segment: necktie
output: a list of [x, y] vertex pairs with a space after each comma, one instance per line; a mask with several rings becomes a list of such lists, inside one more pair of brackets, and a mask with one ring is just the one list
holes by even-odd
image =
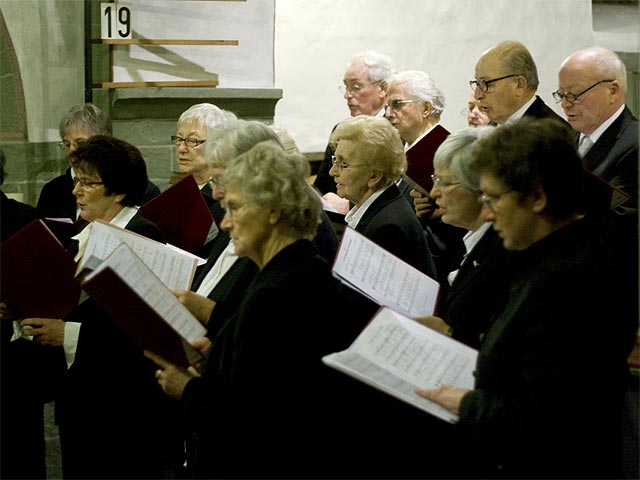
[[578, 152], [581, 157], [584, 157], [590, 148], [592, 147], [593, 143], [589, 136], [588, 135], [584, 135], [581, 140], [578, 148]]

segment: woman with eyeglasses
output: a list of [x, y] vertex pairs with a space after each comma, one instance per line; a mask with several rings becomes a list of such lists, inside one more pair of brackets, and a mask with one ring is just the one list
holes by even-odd
[[[493, 467], [500, 478], [624, 478], [621, 466], [625, 397], [630, 380], [627, 360], [638, 330], [638, 283], [637, 238], [629, 239], [610, 215], [582, 214], [583, 163], [576, 150], [573, 132], [553, 119], [524, 118], [499, 127], [478, 142], [473, 167], [479, 174], [485, 220], [491, 221], [506, 249], [517, 251], [507, 298], [483, 338], [477, 357], [473, 390], [450, 385], [417, 393], [460, 415], [459, 427], [465, 431], [477, 455]], [[496, 478], [477, 471], [471, 478]]]
[[493, 127], [468, 127], [452, 133], [439, 147], [434, 158], [433, 187], [430, 194], [441, 212], [442, 222], [463, 229], [467, 232], [463, 237], [465, 252], [460, 265], [448, 273], [446, 282], [441, 285], [441, 291], [434, 316], [418, 318], [421, 323], [456, 339], [474, 348], [478, 348], [482, 337], [489, 327], [493, 315], [503, 302], [510, 280], [509, 266], [511, 254], [504, 249], [501, 240], [483, 215], [483, 204], [479, 201], [480, 195], [479, 176], [471, 169], [476, 142], [493, 131]]
[[[179, 469], [183, 461], [182, 437], [178, 429], [177, 411], [153, 381], [154, 366], [128, 337], [91, 299], [83, 300], [65, 319], [24, 319], [21, 324], [33, 328], [26, 333], [38, 343], [63, 350], [67, 368], [60, 382], [56, 403], [56, 413], [60, 431], [63, 474], [65, 478], [160, 478], [168, 472]], [[89, 224], [73, 239], [77, 241], [71, 252], [79, 261], [86, 246], [92, 222], [100, 220], [158, 241], [164, 240], [157, 226], [143, 217], [136, 208], [145, 192], [147, 185], [146, 165], [139, 150], [127, 142], [108, 136], [93, 136], [77, 148], [71, 157], [76, 174], [74, 191], [81, 216]]]
[[406, 170], [406, 158], [400, 136], [390, 123], [384, 118], [364, 116], [350, 118], [340, 123], [331, 136], [331, 142], [336, 145], [335, 155], [330, 173], [336, 183], [338, 196], [349, 200], [353, 205], [345, 217], [348, 226], [363, 234], [382, 247], [429, 276], [435, 279], [435, 267], [419, 221], [408, 202], [404, 199], [396, 184]]
[[[300, 154], [287, 154], [278, 142], [261, 142], [228, 163], [219, 179], [224, 188], [225, 215], [220, 227], [230, 235], [237, 262], [247, 259], [258, 269], [253, 282], [243, 290], [241, 303], [221, 321], [214, 316], [216, 336], [201, 374], [179, 368], [151, 352], [146, 354], [158, 364], [157, 381], [169, 396], [180, 401], [186, 428], [190, 435], [188, 466], [194, 478], [296, 478], [349, 476], [352, 472], [344, 472], [341, 460], [351, 457], [352, 450], [338, 447], [347, 419], [340, 412], [347, 399], [332, 386], [339, 379], [320, 362], [323, 355], [345, 347], [353, 340], [337, 282], [331, 275], [329, 263], [320, 256], [313, 242], [322, 210], [319, 198], [306, 182], [310, 169], [307, 161]], [[333, 445], [331, 456], [326, 454], [325, 445]]]

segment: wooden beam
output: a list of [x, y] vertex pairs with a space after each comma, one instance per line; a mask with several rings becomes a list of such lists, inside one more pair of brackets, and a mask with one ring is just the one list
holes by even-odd
[[217, 87], [219, 83], [217, 80], [208, 80], [206, 81], [197, 80], [193, 81], [146, 81], [124, 82], [102, 82], [101, 84], [102, 88], [122, 88], [157, 87], [183, 87], [187, 86], [198, 87]]
[[103, 39], [100, 41], [104, 44], [120, 45], [124, 44], [139, 45], [207, 45], [230, 46], [235, 46], [239, 45], [239, 40], [198, 40], [176, 39]]

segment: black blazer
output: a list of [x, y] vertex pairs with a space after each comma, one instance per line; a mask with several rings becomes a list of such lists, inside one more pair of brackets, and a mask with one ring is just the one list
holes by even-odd
[[511, 265], [516, 252], [509, 252], [504, 249], [502, 240], [491, 226], [489, 228], [466, 257], [450, 287], [447, 280], [441, 284], [441, 291], [435, 314], [444, 319], [452, 329], [452, 337], [476, 349], [479, 348], [481, 338], [486, 333], [496, 313], [500, 311], [506, 299], [511, 278]]
[[[76, 198], [73, 194], [74, 184], [71, 175], [70, 167], [63, 174], [54, 178], [45, 184], [42, 189], [36, 207], [42, 217], [55, 218], [70, 218], [73, 220], [77, 220], [77, 213]], [[142, 205], [159, 194], [161, 190], [153, 183], [148, 181], [146, 192], [141, 202]]]
[[460, 411], [460, 426], [468, 430], [480, 455], [502, 466], [502, 473], [508, 478], [621, 478], [615, 464], [620, 451], [621, 416], [628, 383], [627, 359], [636, 336], [638, 295], [637, 264], [630, 268], [611, 220], [585, 218], [552, 233], [520, 253], [507, 303], [484, 337], [477, 361], [475, 388], [463, 398]]
[[638, 171], [639, 151], [638, 146], [639, 122], [626, 106], [622, 113], [606, 130], [586, 154], [584, 158], [587, 168], [595, 174], [612, 184], [620, 188], [633, 197], [615, 211], [619, 213], [636, 213], [638, 206]]
[[524, 116], [527, 116], [537, 118], [554, 118], [559, 120], [565, 124], [568, 125], [566, 121], [552, 109], [546, 105], [542, 99], [536, 94], [536, 99], [528, 109], [524, 112]]
[[355, 230], [419, 270], [433, 278], [436, 278], [434, 263], [420, 223], [416, 217], [415, 212], [403, 197], [396, 185], [390, 185], [368, 208], [356, 226]]
[[[161, 478], [164, 470], [179, 467], [183, 461], [183, 437], [180, 432], [179, 413], [175, 404], [162, 391], [155, 379], [154, 372], [157, 367], [143, 355], [142, 350], [89, 298], [73, 310], [64, 320], [82, 322], [74, 363], [65, 373], [60, 394], [56, 402], [56, 412], [59, 424], [63, 457], [64, 478], [95, 478], [101, 476], [112, 478]], [[124, 228], [158, 241], [164, 241], [158, 227], [137, 213]]]
[[[348, 455], [348, 449], [337, 448], [330, 458], [326, 457], [323, 449], [316, 447], [331, 439], [340, 441], [338, 433], [346, 424], [330, 379], [339, 375], [322, 364], [321, 357], [325, 354], [345, 348], [351, 340], [342, 334], [344, 321], [336, 280], [332, 276], [328, 265], [318, 254], [311, 241], [300, 240], [282, 250], [260, 272], [246, 293], [242, 302], [213, 347], [225, 351], [219, 369], [208, 371], [203, 377], [192, 379], [187, 385], [181, 402], [189, 430], [194, 434], [195, 446], [191, 473], [197, 478], [229, 477], [260, 478], [303, 478], [313, 475], [328, 476], [334, 472], [336, 459]], [[318, 298], [328, 299], [318, 303]]]

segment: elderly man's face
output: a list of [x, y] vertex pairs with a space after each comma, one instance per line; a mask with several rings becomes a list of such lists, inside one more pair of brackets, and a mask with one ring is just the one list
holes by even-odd
[[[620, 95], [618, 86], [612, 82], [604, 82], [594, 86], [583, 94], [573, 103], [564, 98], [561, 102], [561, 106], [569, 123], [573, 129], [585, 134], [592, 134], [620, 105], [614, 95]], [[598, 82], [605, 79], [596, 76], [588, 66], [577, 62], [564, 64], [559, 73], [558, 90], [563, 93], [570, 93], [577, 95]]]
[[363, 63], [359, 62], [348, 67], [345, 73], [343, 81], [346, 90], [344, 94], [351, 116], [366, 115], [376, 115], [382, 108], [385, 103], [386, 97], [386, 84], [382, 81], [373, 83], [370, 79], [367, 67]]
[[[510, 116], [518, 110], [517, 84], [516, 77], [511, 77], [489, 83], [487, 92], [482, 92], [478, 86], [474, 92], [474, 97], [478, 102], [481, 108], [489, 118], [492, 121], [499, 124], [506, 122]], [[476, 65], [475, 72], [475, 79], [489, 81], [509, 75], [502, 65], [496, 52], [488, 52], [479, 59]]]
[[413, 143], [421, 134], [429, 128], [429, 105], [409, 95], [403, 86], [392, 83], [389, 88], [387, 99], [388, 108], [385, 115], [393, 126], [397, 129], [402, 139], [409, 143]]

